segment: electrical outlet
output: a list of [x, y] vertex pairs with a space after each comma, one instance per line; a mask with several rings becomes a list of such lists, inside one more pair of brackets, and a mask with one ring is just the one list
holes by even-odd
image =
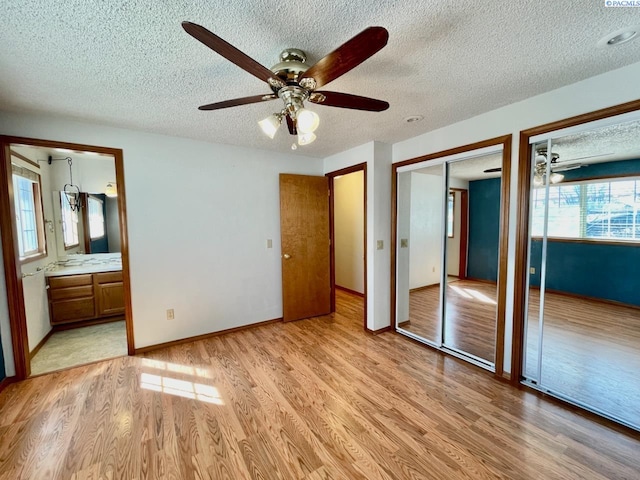
[[401, 239], [400, 244], [401, 248], [407, 248], [408, 246], [408, 239]]
[[273, 245], [272, 239], [267, 239], [267, 248], [270, 249], [274, 246]]
[[167, 319], [168, 320], [175, 320], [174, 309], [169, 309], [166, 311]]
[[530, 267], [530, 274], [534, 275], [536, 272], [536, 271], [535, 267]]

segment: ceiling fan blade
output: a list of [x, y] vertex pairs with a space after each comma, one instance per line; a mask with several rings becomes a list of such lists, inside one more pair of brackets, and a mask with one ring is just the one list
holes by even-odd
[[[200, 25], [185, 21], [183, 21], [182, 26], [187, 33], [225, 58], [256, 77], [266, 82], [273, 81], [278, 81], [273, 72], [227, 42]], [[280, 82], [284, 87], [284, 82]]]
[[369, 27], [324, 57], [311, 67], [300, 77], [299, 81], [305, 78], [313, 78], [315, 81], [314, 89], [319, 88], [334, 80], [357, 66], [373, 55], [385, 46], [388, 40], [388, 33], [386, 29], [382, 27]]
[[295, 120], [294, 120], [288, 115], [286, 115], [286, 120], [289, 132], [292, 135], [297, 135], [297, 128]]
[[258, 95], [247, 97], [240, 98], [219, 102], [203, 105], [197, 108], [200, 110], [215, 110], [237, 106], [255, 103], [272, 100], [278, 98], [276, 94], [267, 94], [263, 95]]
[[560, 161], [557, 162], [557, 164], [568, 162], [573, 162], [581, 160], [589, 159], [594, 158], [605, 156], [613, 155], [613, 152], [609, 153], [592, 155], [579, 157]]
[[389, 108], [389, 103], [385, 101], [375, 99], [356, 95], [336, 92], [324, 91], [315, 91], [310, 96], [309, 101], [321, 105], [351, 109], [370, 111], [377, 112], [383, 111]]
[[565, 171], [572, 170], [588, 166], [588, 164], [576, 163], [564, 163], [564, 161], [561, 165], [560, 162], [551, 168], [552, 172], [561, 172]]
[[498, 167], [494, 168], [490, 168], [483, 171], [484, 173], [488, 173], [501, 172], [502, 168], [501, 167]]

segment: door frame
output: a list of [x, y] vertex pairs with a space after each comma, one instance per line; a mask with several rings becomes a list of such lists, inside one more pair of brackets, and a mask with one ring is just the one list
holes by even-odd
[[391, 213], [391, 242], [390, 253], [391, 257], [390, 300], [391, 328], [396, 332], [396, 303], [397, 233], [398, 210], [397, 197], [397, 186], [398, 168], [408, 165], [434, 160], [497, 145], [502, 145], [502, 169], [499, 242], [497, 296], [494, 375], [499, 378], [505, 378], [504, 365], [504, 344], [506, 308], [509, 226], [509, 207], [510, 201], [512, 134], [490, 139], [421, 156], [392, 164]]
[[329, 178], [329, 189], [330, 203], [329, 207], [330, 249], [330, 272], [331, 294], [331, 312], [335, 313], [335, 230], [334, 219], [335, 207], [334, 203], [335, 199], [334, 181], [336, 177], [362, 171], [363, 173], [363, 215], [364, 269], [363, 267], [364, 284], [363, 327], [365, 331], [370, 331], [367, 326], [367, 299], [368, 295], [367, 278], [367, 262], [368, 258], [367, 249], [367, 162], [358, 164], [330, 172], [324, 175]]
[[467, 266], [468, 244], [468, 190], [466, 189], [450, 187], [449, 192], [460, 192], [460, 234], [459, 259], [458, 278], [462, 280], [467, 278]]
[[528, 259], [529, 227], [531, 188], [531, 159], [529, 138], [562, 129], [579, 125], [640, 110], [640, 99], [625, 103], [564, 119], [524, 130], [520, 132], [518, 164], [517, 199], [518, 210], [516, 222], [514, 294], [512, 346], [511, 359], [511, 383], [516, 386], [520, 385], [523, 375], [525, 319], [526, 313], [525, 304], [527, 295]]
[[134, 355], [135, 351], [132, 310], [129, 254], [123, 157], [122, 149], [22, 137], [0, 135], [0, 234], [2, 238], [3, 259], [15, 370], [15, 380], [25, 380], [30, 374], [30, 363], [21, 269], [19, 258], [17, 230], [13, 213], [15, 209], [12, 179], [10, 144], [19, 144], [49, 148], [62, 148], [71, 150], [92, 152], [114, 156], [118, 196], [117, 198], [121, 246], [123, 283], [125, 306], [125, 319], [128, 355]]

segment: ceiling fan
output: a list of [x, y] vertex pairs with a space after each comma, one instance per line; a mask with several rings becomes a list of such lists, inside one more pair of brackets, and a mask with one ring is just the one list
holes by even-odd
[[304, 107], [305, 100], [320, 105], [376, 112], [385, 111], [389, 106], [389, 102], [356, 95], [315, 89], [320, 88], [356, 67], [383, 48], [388, 40], [388, 31], [382, 27], [369, 27], [311, 66], [306, 63], [306, 55], [302, 50], [291, 48], [284, 50], [280, 55], [280, 62], [268, 69], [204, 27], [184, 20], [181, 25], [187, 33], [225, 58], [256, 77], [266, 82], [271, 92], [265, 94], [246, 97], [203, 105], [198, 108], [202, 110], [215, 110], [237, 106], [268, 101], [280, 98], [284, 103], [284, 107], [279, 111], [259, 122], [262, 129], [270, 138], [274, 138], [276, 132], [283, 120], [287, 123], [289, 134], [298, 136], [298, 144], [307, 145], [316, 139], [314, 132], [320, 123], [318, 115]]
[[[560, 161], [560, 155], [552, 151], [550, 163], [550, 173], [549, 177], [552, 184], [559, 183], [565, 178], [560, 172], [576, 169], [583, 167], [588, 167], [589, 163], [580, 163], [577, 161], [586, 159], [610, 155], [610, 153], [593, 155], [580, 157], [564, 161]], [[548, 156], [547, 147], [538, 147], [536, 149], [534, 177], [533, 182], [535, 186], [541, 186], [545, 184], [546, 169]], [[485, 169], [483, 173], [493, 173], [502, 171], [501, 167]]]

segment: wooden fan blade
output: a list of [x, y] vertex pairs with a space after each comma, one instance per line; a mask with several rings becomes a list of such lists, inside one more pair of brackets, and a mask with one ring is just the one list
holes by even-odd
[[312, 88], [318, 88], [329, 83], [357, 66], [373, 55], [385, 46], [388, 40], [388, 33], [386, 29], [382, 27], [369, 27], [327, 55], [307, 70], [299, 80], [306, 78], [313, 78], [317, 84]]
[[288, 115], [286, 115], [286, 119], [289, 132], [292, 135], [297, 135], [297, 129], [295, 120], [294, 120]]
[[220, 102], [203, 105], [197, 108], [200, 110], [215, 110], [237, 106], [273, 100], [273, 99], [278, 98], [276, 94], [267, 94], [263, 95], [259, 95], [253, 96], [234, 99]]
[[266, 82], [270, 79], [278, 80], [275, 76], [273, 72], [213, 33], [201, 26], [187, 21], [183, 21], [182, 26], [187, 33], [225, 58], [256, 77]]
[[385, 101], [375, 99], [351, 94], [327, 91], [316, 91], [311, 94], [309, 101], [317, 104], [336, 107], [377, 112], [383, 111], [389, 108], [389, 103]]
[[498, 167], [494, 168], [490, 168], [483, 171], [484, 173], [488, 173], [501, 172], [502, 168], [501, 167]]

